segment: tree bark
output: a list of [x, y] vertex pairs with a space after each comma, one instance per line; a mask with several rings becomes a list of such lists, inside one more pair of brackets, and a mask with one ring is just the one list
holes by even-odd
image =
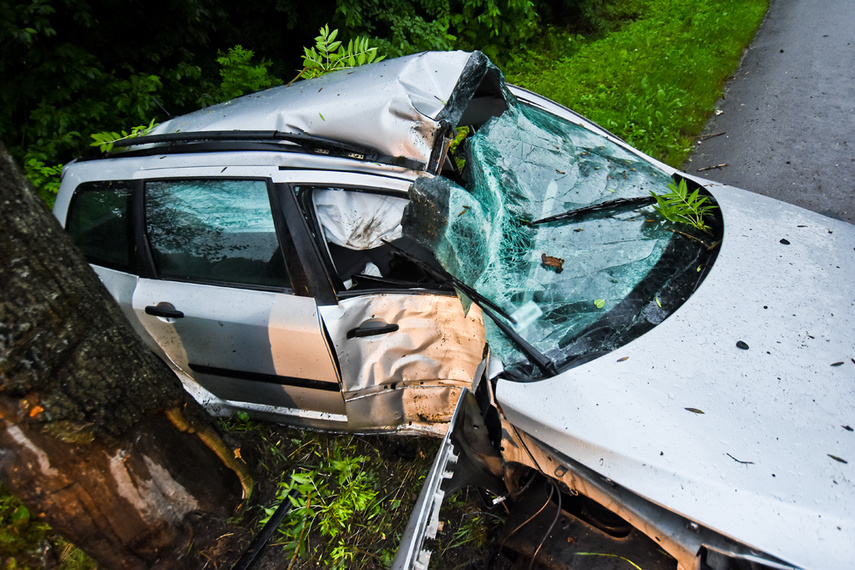
[[108, 568], [202, 567], [203, 559], [187, 554], [191, 542], [199, 549], [209, 547], [198, 533], [208, 522], [228, 515], [240, 501], [241, 481], [214, 451], [202, 440], [210, 440], [211, 427], [168, 368], [144, 346], [98, 278], [15, 166], [0, 142], [0, 364], [0, 476], [14, 494], [58, 531]]

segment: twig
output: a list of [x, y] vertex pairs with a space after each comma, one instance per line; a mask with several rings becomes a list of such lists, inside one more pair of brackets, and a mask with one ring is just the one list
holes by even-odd
[[727, 132], [723, 131], [717, 133], [704, 135], [700, 135], [696, 138], [701, 139], [706, 139], [715, 137], [720, 136], [726, 134], [726, 133]]
[[699, 172], [726, 167], [729, 165], [727, 163], [723, 163], [721, 164], [715, 165], [701, 168], [697, 169], [697, 172]]
[[[288, 566], [286, 570], [291, 570], [299, 555], [301, 543], [305, 532], [307, 527], [304, 525], [300, 533], [299, 537], [297, 541], [297, 546]], [[311, 503], [311, 495], [307, 495], [307, 500], [306, 507], [308, 508]], [[289, 500], [287, 496], [285, 500]], [[308, 552], [308, 545], [307, 550]]]
[[754, 462], [750, 461], [742, 461], [735, 458], [735, 457], [728, 453], [725, 454], [738, 463], [743, 464], [749, 465], [750, 464], [754, 464]]
[[682, 236], [693, 241], [695, 241], [703, 245], [707, 250], [711, 250], [715, 248], [720, 242], [720, 240], [715, 242], [711, 244], [706, 243], [704, 240], [698, 237], [685, 233], [681, 231], [669, 228], [665, 228], [666, 230], [671, 232]]

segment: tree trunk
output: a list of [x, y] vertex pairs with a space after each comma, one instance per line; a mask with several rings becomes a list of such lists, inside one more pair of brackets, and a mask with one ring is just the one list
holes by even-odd
[[221, 447], [217, 455], [206, 443], [214, 433], [169, 369], [142, 344], [111, 297], [44, 204], [36, 196], [0, 142], [0, 410], [0, 476], [14, 494], [58, 531], [108, 568], [200, 567], [203, 559], [188, 552], [191, 542], [199, 551], [212, 547], [200, 533], [207, 523], [228, 515], [240, 500], [241, 481], [224, 462], [230, 459]]

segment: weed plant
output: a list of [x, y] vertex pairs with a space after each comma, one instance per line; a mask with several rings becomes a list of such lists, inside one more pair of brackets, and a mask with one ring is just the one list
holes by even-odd
[[72, 544], [55, 534], [47, 524], [41, 521], [14, 497], [10, 494], [6, 488], [0, 485], [0, 566], [3, 570], [41, 568], [53, 568], [59, 570], [90, 570], [96, 568], [96, 563]]
[[705, 217], [717, 208], [707, 196], [699, 196], [699, 188], [690, 194], [686, 182], [683, 178], [678, 185], [672, 183], [668, 185], [670, 192], [660, 195], [651, 192], [657, 203], [653, 208], [669, 221], [675, 223], [688, 225], [703, 231], [710, 232], [710, 227], [706, 222]]
[[613, 31], [588, 38], [563, 30], [550, 29], [535, 45], [530, 45], [514, 56], [505, 69], [509, 80], [552, 99], [593, 120], [649, 155], [675, 167], [680, 167], [691, 150], [693, 139], [703, 128], [710, 115], [726, 81], [736, 70], [743, 51], [755, 34], [768, 7], [768, 0], [696, 0], [692, 2], [673, 0], [633, 0], [633, 10], [615, 13], [608, 25]]

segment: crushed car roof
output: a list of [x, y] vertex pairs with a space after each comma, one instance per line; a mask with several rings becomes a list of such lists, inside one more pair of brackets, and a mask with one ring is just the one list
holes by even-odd
[[274, 88], [210, 107], [164, 122], [151, 131], [151, 135], [236, 131], [247, 132], [286, 133], [316, 137], [365, 147], [389, 157], [408, 159], [419, 164], [421, 170], [431, 170], [441, 150], [437, 144], [442, 134], [459, 121], [466, 105], [478, 91], [485, 76], [498, 74], [482, 53], [454, 52], [429, 52], [390, 60], [326, 75], [312, 80]]

